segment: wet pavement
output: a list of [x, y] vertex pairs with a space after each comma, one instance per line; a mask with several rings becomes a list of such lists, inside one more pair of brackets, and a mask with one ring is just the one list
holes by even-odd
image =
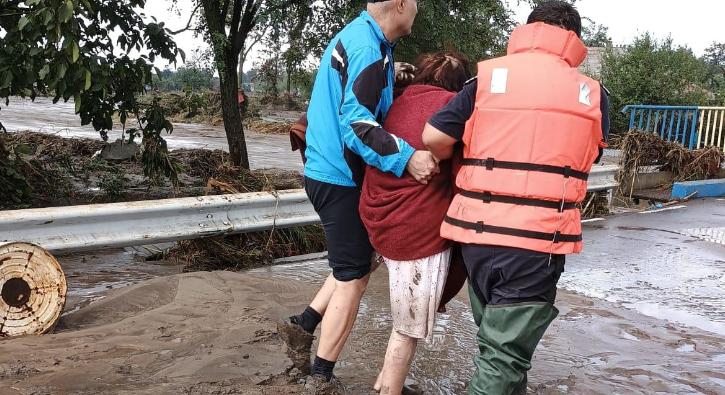
[[[34, 102], [27, 99], [12, 98], [9, 106], [2, 106], [0, 113], [0, 121], [10, 133], [28, 130], [68, 137], [76, 137], [100, 139], [100, 134], [89, 125], [81, 126], [79, 117], [74, 112], [73, 102], [52, 104], [52, 99], [38, 97]], [[268, 168], [278, 168], [290, 170], [302, 170], [302, 165], [298, 153], [291, 153], [289, 138], [283, 135], [258, 134], [248, 130], [246, 136], [251, 168], [255, 169]], [[170, 149], [219, 149], [227, 151], [227, 144], [223, 126], [215, 126], [196, 124], [174, 123], [174, 133], [162, 136], [167, 140]], [[121, 136], [121, 127], [117, 124], [109, 134], [109, 140], [113, 141]]]
[[584, 227], [585, 247], [583, 254], [569, 257], [566, 270], [560, 284], [563, 288], [586, 295], [625, 305], [647, 315], [696, 327], [725, 336], [725, 200], [712, 199], [691, 201], [682, 208], [651, 213], [630, 213], [610, 217], [605, 221], [591, 223]]

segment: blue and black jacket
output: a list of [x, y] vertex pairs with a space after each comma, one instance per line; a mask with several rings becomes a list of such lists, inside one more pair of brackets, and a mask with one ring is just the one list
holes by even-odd
[[393, 53], [394, 45], [388, 42], [379, 26], [367, 12], [363, 12], [335, 36], [327, 48], [322, 58], [307, 114], [308, 124], [306, 135], [306, 155], [305, 176], [318, 181], [343, 186], [361, 186], [366, 164], [401, 177], [414, 150], [408, 143], [384, 130], [381, 126], [393, 101], [394, 68]]

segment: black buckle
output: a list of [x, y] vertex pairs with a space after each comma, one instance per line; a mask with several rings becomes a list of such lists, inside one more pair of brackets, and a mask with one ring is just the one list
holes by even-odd
[[488, 171], [493, 170], [495, 164], [495, 160], [492, 158], [488, 158], [484, 161], [485, 167]]
[[481, 200], [483, 203], [490, 204], [492, 200], [492, 194], [489, 192], [483, 192], [481, 195]]
[[563, 168], [563, 172], [564, 178], [568, 178], [573, 174], [571, 166], [566, 166]]
[[476, 224], [477, 226], [475, 230], [476, 230], [476, 233], [481, 234], [479, 233], [484, 233], [485, 226], [483, 221], [478, 221]]

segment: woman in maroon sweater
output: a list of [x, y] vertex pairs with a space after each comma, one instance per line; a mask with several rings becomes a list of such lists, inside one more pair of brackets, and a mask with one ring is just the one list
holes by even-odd
[[[400, 393], [414, 355], [418, 339], [431, 339], [435, 315], [440, 303], [451, 257], [451, 243], [440, 237], [439, 230], [453, 195], [452, 191], [451, 162], [439, 162], [440, 173], [432, 178], [427, 185], [421, 185], [410, 174], [399, 178], [371, 167], [366, 169], [359, 209], [361, 218], [368, 231], [371, 242], [377, 253], [382, 256], [389, 270], [390, 295], [393, 327], [383, 367], [374, 388], [392, 394]], [[422, 140], [423, 128], [430, 117], [450, 101], [470, 77], [469, 61], [462, 55], [450, 51], [422, 55], [416, 63], [416, 75], [413, 81], [394, 102], [388, 113], [384, 126], [385, 130], [405, 140], [417, 150], [426, 150]]]

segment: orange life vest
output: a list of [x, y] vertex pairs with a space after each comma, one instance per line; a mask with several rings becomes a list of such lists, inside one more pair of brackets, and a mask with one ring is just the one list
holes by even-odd
[[588, 174], [597, 155], [602, 136], [599, 83], [579, 73], [576, 68], [586, 57], [587, 49], [575, 33], [543, 23], [522, 25], [515, 29], [510, 39], [507, 56], [482, 62], [478, 66], [478, 85], [474, 111], [466, 126], [463, 138], [464, 146], [463, 166], [457, 177], [457, 185], [461, 190], [454, 198], [441, 229], [442, 237], [464, 243], [514, 247], [554, 254], [580, 253], [582, 246], [580, 214], [577, 206], [586, 196]]

